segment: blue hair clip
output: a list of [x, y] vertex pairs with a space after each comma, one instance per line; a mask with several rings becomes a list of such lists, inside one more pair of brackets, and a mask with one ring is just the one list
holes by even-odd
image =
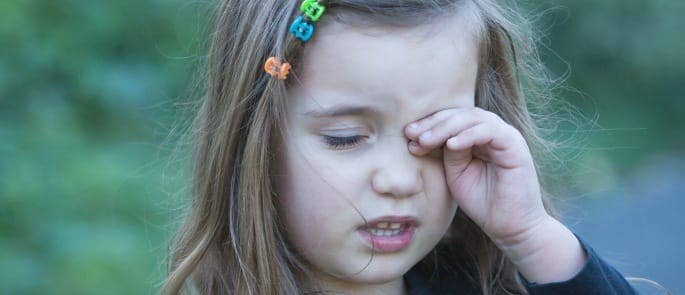
[[320, 2], [316, 0], [304, 0], [300, 7], [300, 11], [304, 14], [297, 17], [290, 27], [288, 31], [292, 33], [303, 42], [307, 42], [310, 39], [314, 32], [314, 27], [313, 22], [318, 21], [321, 16], [324, 12], [326, 8], [323, 3], [323, 1]]
[[303, 42], [308, 41], [311, 37], [314, 31], [314, 25], [308, 23], [304, 20], [303, 16], [299, 16], [290, 26], [290, 32], [292, 33]]

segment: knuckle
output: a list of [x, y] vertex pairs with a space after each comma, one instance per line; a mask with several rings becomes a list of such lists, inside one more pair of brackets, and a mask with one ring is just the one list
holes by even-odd
[[481, 124], [480, 128], [484, 133], [490, 135], [494, 133], [495, 129], [491, 124]]
[[506, 132], [513, 135], [518, 137], [522, 137], [521, 134], [520, 130], [512, 125], [505, 122], [504, 123], [504, 128]]
[[517, 128], [509, 124], [506, 124], [507, 127], [506, 127], [508, 134], [510, 134], [516, 140], [518, 140], [525, 143], [525, 139], [522, 132]]
[[470, 107], [467, 111], [469, 114], [473, 115], [477, 115], [484, 109], [478, 108], [480, 107], [472, 106], [474, 107]]
[[493, 122], [502, 123], [504, 122], [500, 116], [493, 112], [488, 111], [484, 111], [487, 118]]
[[488, 127], [481, 124], [467, 129], [462, 132], [465, 136], [470, 137], [476, 136], [481, 130], [486, 131]]
[[474, 107], [472, 111], [472, 115], [476, 118], [482, 121], [487, 121], [494, 122], [501, 121], [501, 119], [498, 115], [491, 111], [476, 107]]
[[433, 117], [440, 118], [444, 118], [451, 115], [457, 111], [453, 108], [449, 108], [447, 109], [439, 110], [433, 114]]
[[463, 115], [467, 120], [472, 121], [478, 120], [478, 119], [480, 116], [480, 109], [476, 107], [472, 107], [465, 111]]

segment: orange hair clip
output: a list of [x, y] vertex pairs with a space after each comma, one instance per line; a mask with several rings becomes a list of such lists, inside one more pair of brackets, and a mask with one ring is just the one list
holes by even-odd
[[267, 59], [267, 60], [264, 66], [265, 71], [272, 76], [281, 79], [285, 79], [289, 73], [291, 68], [290, 64], [286, 62], [283, 63], [275, 57], [271, 57]]

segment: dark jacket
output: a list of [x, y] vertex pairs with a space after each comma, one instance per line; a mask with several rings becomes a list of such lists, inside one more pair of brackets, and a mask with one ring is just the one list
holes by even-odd
[[[566, 281], [546, 284], [538, 284], [529, 282], [519, 275], [529, 293], [533, 295], [542, 294], [582, 294], [586, 295], [599, 294], [637, 294], [620, 273], [600, 258], [587, 243], [579, 237], [577, 238], [588, 255], [588, 260], [580, 272], [574, 277]], [[404, 277], [409, 289], [409, 294], [413, 295], [436, 294], [481, 294], [476, 281], [463, 271], [451, 271], [449, 276], [439, 272], [433, 272], [427, 275], [414, 266]]]

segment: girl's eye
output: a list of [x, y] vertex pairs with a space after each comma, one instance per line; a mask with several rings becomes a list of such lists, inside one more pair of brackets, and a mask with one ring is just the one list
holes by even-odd
[[326, 144], [337, 149], [345, 149], [353, 146], [358, 144], [365, 136], [360, 136], [358, 135], [345, 137], [341, 137], [327, 136], [325, 135], [323, 136], [326, 142]]

